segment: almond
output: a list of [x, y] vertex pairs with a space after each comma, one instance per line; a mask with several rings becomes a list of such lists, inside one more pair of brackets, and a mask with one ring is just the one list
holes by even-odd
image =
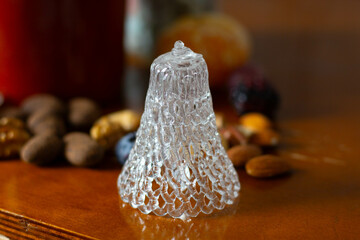
[[261, 149], [258, 146], [254, 145], [238, 145], [231, 148], [227, 151], [228, 156], [233, 163], [236, 167], [244, 166], [246, 162], [250, 159], [255, 157], [261, 155], [262, 153]]
[[96, 120], [101, 116], [101, 110], [98, 104], [92, 100], [88, 98], [81, 97], [77, 97], [70, 100], [69, 105], [68, 121], [72, 129], [80, 131], [88, 131]]
[[272, 155], [263, 155], [251, 159], [247, 162], [245, 166], [247, 174], [254, 177], [262, 178], [271, 177], [286, 173], [286, 172], [290, 171], [290, 166], [286, 161], [279, 157]]
[[64, 136], [63, 139], [65, 145], [64, 148], [65, 157], [72, 165], [82, 167], [88, 167], [93, 166], [99, 163], [102, 159], [104, 154], [104, 148], [100, 145], [93, 139], [87, 134], [80, 132], [71, 132]]
[[53, 112], [58, 112], [56, 113], [62, 114], [66, 112], [66, 108], [64, 103], [59, 99], [56, 97], [52, 95], [46, 94], [35, 94], [25, 99], [22, 103], [21, 107], [23, 112], [27, 115], [29, 115], [40, 109], [44, 108], [48, 108], [53, 109]]
[[257, 132], [250, 138], [250, 142], [257, 145], [264, 146], [274, 146], [278, 145], [279, 141], [279, 135], [275, 130], [269, 129], [264, 129], [262, 130]]
[[45, 165], [54, 161], [60, 155], [62, 150], [63, 144], [62, 140], [56, 136], [51, 134], [41, 134], [33, 137], [25, 144], [21, 150], [21, 159], [25, 162], [34, 164], [39, 165]]

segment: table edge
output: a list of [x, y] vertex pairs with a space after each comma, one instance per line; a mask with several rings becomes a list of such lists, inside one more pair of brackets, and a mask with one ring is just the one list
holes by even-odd
[[7, 210], [0, 208], [0, 233], [7, 237], [11, 239], [70, 239], [74, 239], [97, 240], [95, 238], [66, 229], [47, 223], [27, 217], [22, 215], [7, 211]]

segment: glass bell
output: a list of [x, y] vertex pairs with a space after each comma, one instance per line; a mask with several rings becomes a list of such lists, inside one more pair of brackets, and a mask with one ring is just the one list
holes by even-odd
[[121, 199], [135, 208], [146, 214], [151, 213], [161, 216], [168, 215], [175, 218], [186, 219], [190, 217], [195, 217], [200, 213], [210, 214], [216, 209], [221, 210], [228, 204], [232, 204], [238, 195], [240, 185], [236, 171], [221, 144], [220, 136], [217, 130], [208, 80], [208, 73], [207, 66], [201, 54], [195, 53], [181, 42], [177, 40], [172, 51], [162, 55], [155, 59], [151, 66], [150, 81], [145, 103], [145, 108], [137, 134], [137, 139], [128, 159], [123, 168], [117, 183]]

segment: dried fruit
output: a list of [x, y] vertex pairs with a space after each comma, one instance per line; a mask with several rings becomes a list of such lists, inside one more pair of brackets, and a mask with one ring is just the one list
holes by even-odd
[[46, 107], [43, 108], [38, 110], [34, 112], [28, 117], [27, 121], [27, 125], [29, 129], [33, 129], [37, 126], [36, 125], [40, 123], [48, 117], [56, 117], [60, 119], [62, 118], [62, 115], [58, 113], [56, 109]]
[[48, 108], [60, 114], [64, 114], [66, 112], [66, 108], [63, 102], [59, 99], [52, 95], [46, 94], [37, 94], [29, 97], [22, 102], [22, 108], [24, 112], [28, 115], [32, 114], [34, 112], [43, 108]]
[[140, 122], [141, 116], [137, 113], [131, 110], [123, 110], [121, 111], [115, 112], [108, 115], [107, 116], [109, 120], [111, 122], [120, 124], [125, 131], [128, 132], [136, 131], [140, 124]]
[[40, 134], [42, 135], [37, 135], [29, 140], [23, 147], [21, 151], [21, 159], [26, 162], [38, 165], [42, 165], [53, 162], [60, 154], [62, 149], [63, 144], [61, 140], [57, 136], [48, 134]]
[[72, 164], [76, 166], [80, 166], [85, 167], [92, 166], [98, 164], [102, 160], [104, 153], [104, 149], [94, 140], [87, 134], [80, 132], [72, 132], [65, 135], [63, 139], [65, 144], [64, 149], [65, 154], [65, 158]]
[[253, 134], [251, 138], [250, 137], [250, 142], [257, 145], [264, 146], [274, 146], [278, 145], [280, 136], [279, 135], [275, 130], [271, 129], [264, 129], [262, 130], [257, 132]]
[[66, 132], [66, 128], [63, 120], [60, 118], [53, 116], [47, 116], [31, 128], [30, 129], [32, 133], [36, 135], [38, 134], [42, 134], [46, 133], [55, 135], [59, 136], [63, 136]]
[[263, 155], [251, 159], [246, 163], [245, 168], [248, 175], [255, 177], [262, 178], [271, 177], [283, 174], [289, 172], [291, 168], [289, 164], [286, 161], [279, 157], [272, 155]]
[[254, 132], [263, 131], [261, 130], [267, 129], [272, 127], [272, 123], [270, 119], [269, 119], [264, 115], [260, 113], [252, 112], [254, 113], [248, 113], [243, 115], [239, 118], [239, 122], [241, 125], [242, 126], [251, 130]]
[[88, 131], [96, 120], [101, 116], [101, 112], [100, 108], [97, 103], [96, 103], [90, 99], [86, 98], [73, 98], [69, 103], [69, 112], [68, 119], [69, 123], [72, 128], [72, 129], [82, 131]]
[[23, 146], [30, 137], [29, 133], [24, 129], [24, 124], [21, 120], [13, 118], [1, 118], [0, 121], [0, 158], [7, 158], [14, 157], [18, 156], [22, 146]]
[[264, 114], [271, 118], [273, 118], [277, 109], [279, 105], [280, 99], [278, 94], [276, 91], [268, 81], [262, 72], [254, 66], [250, 65], [247, 65], [236, 70], [231, 76], [229, 80], [229, 92], [230, 98], [233, 104], [239, 115], [250, 112], [259, 112]]
[[115, 153], [120, 164], [124, 165], [129, 156], [130, 152], [133, 147], [135, 143], [136, 137], [136, 132], [133, 132], [129, 133], [120, 139], [117, 143], [115, 149]]
[[219, 112], [215, 112], [216, 121], [216, 125], [218, 129], [224, 127], [225, 123], [225, 119], [224, 114]]
[[106, 149], [113, 147], [116, 142], [123, 136], [125, 131], [123, 129], [119, 124], [115, 124], [109, 121], [104, 121], [103, 119], [103, 121], [95, 123], [95, 125], [91, 128], [90, 133], [91, 137], [95, 140]]
[[228, 156], [232, 162], [233, 162], [234, 166], [239, 167], [244, 166], [246, 162], [250, 159], [255, 157], [261, 155], [262, 153], [261, 149], [258, 146], [254, 145], [238, 145], [231, 148], [227, 151]]
[[10, 117], [14, 118], [23, 119], [25, 118], [25, 114], [22, 110], [21, 108], [13, 106], [9, 106], [5, 107], [1, 107], [0, 112], [0, 117]]
[[136, 131], [139, 126], [140, 122], [140, 115], [130, 110], [123, 110], [106, 115], [102, 117], [97, 121], [95, 123], [91, 129], [90, 132], [91, 137], [96, 140], [96, 141], [107, 149], [114, 147], [117, 141], [128, 132]]
[[4, 127], [8, 127], [24, 129], [25, 126], [23, 121], [19, 119], [10, 117], [2, 117], [4, 118], [0, 118], [0, 128]]
[[230, 146], [235, 146], [241, 144], [246, 144], [247, 142], [247, 138], [240, 130], [240, 129], [234, 126], [228, 126], [228, 127], [220, 129], [219, 131], [221, 136], [225, 139], [226, 139]]

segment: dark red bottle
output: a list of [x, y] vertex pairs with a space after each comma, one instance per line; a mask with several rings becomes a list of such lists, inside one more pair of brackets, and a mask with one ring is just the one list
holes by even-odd
[[123, 68], [123, 31], [124, 1], [112, 0], [89, 0], [85, 1], [79, 0], [68, 0], [64, 1], [52, 0], [0, 0], [0, 90], [7, 100], [21, 101], [25, 97], [34, 93], [45, 92], [56, 94], [61, 97], [86, 96], [102, 101], [114, 100], [119, 94]]

